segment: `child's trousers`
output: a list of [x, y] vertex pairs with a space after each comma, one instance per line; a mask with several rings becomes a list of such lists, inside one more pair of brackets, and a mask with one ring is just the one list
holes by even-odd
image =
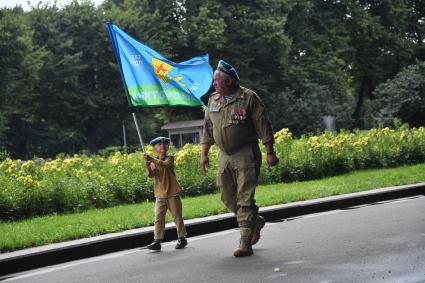
[[169, 209], [173, 217], [174, 222], [176, 226], [177, 232], [179, 238], [186, 236], [186, 231], [183, 220], [182, 215], [182, 204], [180, 196], [170, 197], [171, 198], [161, 199], [157, 198], [155, 204], [155, 223], [154, 240], [163, 240], [165, 231], [165, 220], [167, 209]]

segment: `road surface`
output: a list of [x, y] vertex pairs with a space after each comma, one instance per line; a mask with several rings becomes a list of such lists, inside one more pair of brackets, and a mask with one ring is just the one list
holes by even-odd
[[141, 282], [314, 282], [322, 283], [345, 282], [425, 282], [425, 197], [422, 196], [315, 214], [273, 223], [267, 223], [259, 243], [254, 246], [254, 255], [246, 258], [233, 258], [232, 253], [238, 242], [239, 233], [236, 229], [188, 239], [190, 245], [184, 250], [174, 250], [175, 242], [163, 244], [163, 252], [153, 252], [143, 249], [134, 249], [39, 269], [17, 274], [5, 280], [5, 282]]

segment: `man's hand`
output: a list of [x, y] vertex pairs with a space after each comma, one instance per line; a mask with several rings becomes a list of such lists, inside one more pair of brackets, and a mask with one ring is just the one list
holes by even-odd
[[205, 174], [208, 170], [209, 166], [209, 162], [208, 153], [211, 146], [212, 145], [206, 144], [201, 144], [201, 150], [200, 165], [201, 169]]
[[266, 143], [265, 146], [266, 151], [267, 155], [266, 158], [268, 166], [271, 167], [276, 166], [274, 165], [278, 164], [279, 160], [276, 155], [274, 149], [273, 143]]
[[205, 174], [208, 170], [209, 166], [209, 160], [208, 155], [201, 155], [200, 163], [201, 169]]
[[270, 154], [267, 154], [266, 159], [269, 167], [272, 167], [278, 164], [279, 160], [275, 153], [274, 152]]

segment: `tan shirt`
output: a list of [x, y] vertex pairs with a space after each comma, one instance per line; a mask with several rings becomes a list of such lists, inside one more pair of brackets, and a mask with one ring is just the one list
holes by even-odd
[[176, 178], [174, 170], [174, 156], [167, 156], [164, 160], [156, 159], [154, 158], [150, 165], [153, 172], [148, 176], [154, 179], [154, 194], [156, 198], [167, 198], [172, 197], [178, 195], [182, 191], [181, 187]]
[[246, 88], [240, 86], [236, 94], [230, 101], [226, 102], [225, 98], [220, 94], [216, 92], [212, 94], [208, 102], [208, 106], [205, 112], [203, 135], [200, 143], [211, 144], [215, 144], [223, 151], [227, 154], [232, 154], [244, 145], [251, 143], [257, 143], [260, 137], [264, 143], [274, 143], [273, 131], [263, 103], [256, 93]]

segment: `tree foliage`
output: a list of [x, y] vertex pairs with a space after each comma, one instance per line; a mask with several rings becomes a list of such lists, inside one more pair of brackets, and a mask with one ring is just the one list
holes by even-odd
[[[106, 26], [107, 21], [113, 21], [134, 37], [144, 42], [173, 61], [182, 61], [208, 52], [213, 68], [220, 59], [224, 59], [236, 67], [244, 85], [255, 90], [265, 101], [275, 129], [286, 127], [298, 135], [325, 128], [321, 116], [335, 115], [338, 128], [366, 127], [377, 120], [370, 115], [365, 115], [365, 105], [377, 98], [372, 104], [376, 113], [388, 113], [388, 117], [397, 116], [416, 125], [424, 122], [419, 118], [408, 117], [407, 109], [389, 112], [390, 97], [404, 95], [399, 76], [415, 77], [401, 72], [392, 83], [381, 84], [392, 79], [405, 67], [424, 60], [425, 10], [421, 0], [408, 1], [332, 0], [325, 1], [253, 0], [246, 1], [212, 0], [107, 0], [99, 7], [86, 0], [74, 1], [63, 7], [42, 3], [25, 12], [19, 7], [0, 10], [0, 150], [8, 150], [14, 157], [53, 156], [60, 152], [72, 153], [83, 150], [95, 152], [100, 148], [122, 144], [122, 124], [127, 126], [129, 144], [138, 144], [133, 126]], [[176, 107], [172, 108], [148, 108], [136, 109], [145, 139], [159, 133], [159, 128], [163, 123], [176, 120], [202, 118], [202, 109]]]
[[380, 84], [373, 94], [377, 97], [370, 110], [370, 114], [373, 118], [374, 125], [392, 125], [394, 118], [399, 118], [404, 123], [408, 123], [412, 126], [420, 126], [425, 124], [425, 62], [421, 62], [410, 66], [403, 70], [393, 79]]

